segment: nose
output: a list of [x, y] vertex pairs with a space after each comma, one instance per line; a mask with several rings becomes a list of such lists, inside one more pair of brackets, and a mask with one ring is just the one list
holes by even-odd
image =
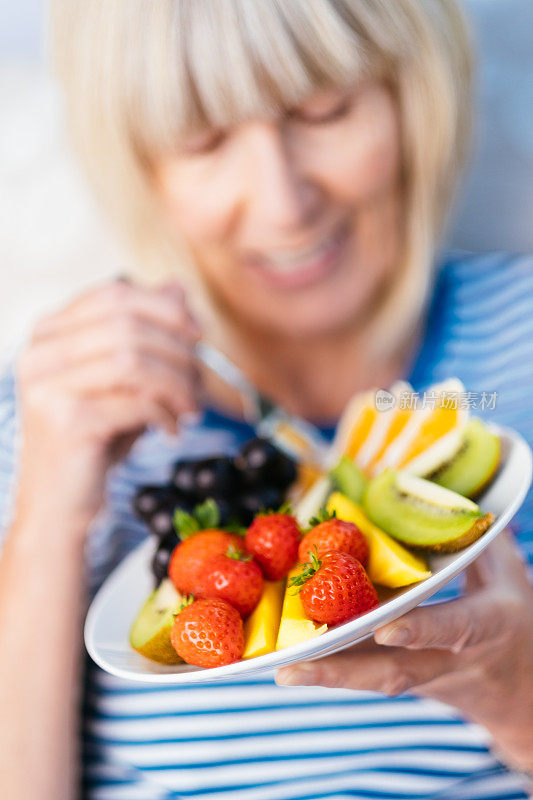
[[247, 174], [247, 190], [248, 212], [264, 227], [285, 232], [294, 232], [312, 225], [319, 214], [322, 206], [322, 191], [318, 182], [314, 180], [310, 170], [305, 164], [296, 139], [291, 137], [282, 122], [251, 123], [248, 132], [249, 140]]

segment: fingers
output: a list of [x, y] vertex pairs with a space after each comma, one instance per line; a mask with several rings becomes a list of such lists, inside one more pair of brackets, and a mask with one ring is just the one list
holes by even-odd
[[133, 435], [133, 439], [149, 425], [162, 428], [172, 435], [176, 430], [176, 419], [173, 413], [162, 404], [149, 397], [138, 397], [134, 398], [124, 393], [117, 393], [113, 396], [93, 399], [87, 403], [87, 413], [86, 418], [90, 427], [86, 434], [103, 442], [119, 436]]
[[109, 286], [88, 292], [62, 312], [47, 319], [37, 327], [33, 342], [23, 355], [19, 364], [19, 377], [26, 408], [52, 408], [61, 404], [60, 397], [64, 395], [65, 404], [69, 405], [68, 397], [81, 399], [98, 395], [130, 392], [154, 401], [174, 416], [197, 410], [198, 373], [191, 346], [199, 334], [184, 304], [184, 291], [176, 284], [149, 291], [120, 281]]
[[191, 347], [186, 340], [164, 328], [156, 326], [139, 317], [119, 317], [102, 320], [97, 324], [87, 324], [73, 329], [69, 335], [49, 335], [37, 340], [25, 355], [24, 362], [24, 370], [35, 379], [54, 374], [86, 363], [104, 358], [108, 358], [116, 362], [118, 369], [123, 361], [134, 359], [136, 355], [153, 357], [165, 361], [177, 369], [187, 366], [191, 369], [194, 365]]
[[198, 339], [200, 332], [196, 324], [186, 306], [183, 290], [177, 285], [169, 284], [156, 290], [151, 290], [121, 281], [116, 281], [108, 285], [91, 290], [75, 300], [63, 310], [42, 320], [34, 329], [34, 342], [50, 337], [70, 334], [81, 327], [95, 324], [107, 319], [141, 319], [167, 329], [176, 335], [180, 335], [191, 343]]
[[395, 696], [429, 683], [452, 670], [454, 665], [454, 658], [452, 654], [435, 650], [430, 650], [423, 653], [412, 653], [400, 648], [385, 651], [377, 646], [374, 652], [365, 652], [355, 648], [312, 662], [305, 662], [280, 669], [276, 676], [276, 682], [280, 685], [316, 685], [331, 688], [343, 688], [362, 691], [375, 691], [391, 696]]
[[448, 602], [417, 608], [395, 621], [375, 631], [375, 640], [379, 645], [398, 646], [416, 650], [428, 648], [444, 649], [456, 654], [474, 645], [498, 640], [508, 632], [510, 619], [517, 611], [514, 595], [506, 592], [493, 592], [482, 590], [471, 596]]
[[198, 407], [195, 394], [195, 384], [192, 372], [178, 371], [166, 362], [158, 358], [137, 353], [133, 353], [119, 361], [104, 357], [95, 359], [63, 371], [59, 375], [46, 378], [34, 383], [32, 397], [37, 403], [55, 394], [65, 394], [82, 397], [93, 397], [107, 393], [133, 393], [140, 397], [146, 397], [161, 403], [175, 415], [196, 411]]

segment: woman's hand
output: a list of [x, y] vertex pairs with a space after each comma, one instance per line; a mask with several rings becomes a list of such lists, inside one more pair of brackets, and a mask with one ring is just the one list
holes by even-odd
[[533, 591], [523, 564], [510, 535], [504, 532], [466, 572], [466, 597], [453, 601], [418, 608], [375, 632], [374, 642], [364, 642], [350, 649], [317, 661], [283, 668], [277, 674], [278, 683], [286, 685], [316, 685], [382, 692], [390, 696], [408, 692], [436, 699], [454, 706], [471, 719], [485, 726], [511, 765], [524, 770], [533, 770]]
[[138, 436], [149, 425], [159, 426], [174, 434], [180, 414], [196, 410], [196, 375], [191, 348], [200, 334], [185, 305], [183, 291], [175, 283], [154, 291], [137, 287], [122, 280], [83, 295], [65, 309], [45, 319], [37, 325], [32, 341], [21, 357], [18, 373], [18, 385], [21, 403], [22, 445], [17, 516], [39, 529], [39, 518], [73, 519], [73, 529], [84, 530], [101, 505], [106, 470], [114, 461], [123, 456]]

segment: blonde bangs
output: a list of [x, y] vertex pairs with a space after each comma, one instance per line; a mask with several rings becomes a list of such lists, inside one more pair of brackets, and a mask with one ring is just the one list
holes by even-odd
[[[127, 3], [113, 3], [124, 19], [116, 21], [122, 29], [106, 35], [124, 36], [124, 49], [110, 73], [117, 90], [113, 103], [122, 105], [122, 117], [135, 144], [142, 153], [151, 155], [173, 149], [180, 138], [192, 131], [233, 126], [245, 120], [272, 117], [298, 105], [314, 91], [324, 87], [354, 84], [363, 74], [376, 71], [370, 63], [368, 43], [346, 25], [329, 0], [274, 0], [260, 3], [241, 0], [215, 3], [208, 1], [141, 3], [143, 19], [141, 26], [131, 1]], [[129, 24], [137, 17], [137, 25]]]

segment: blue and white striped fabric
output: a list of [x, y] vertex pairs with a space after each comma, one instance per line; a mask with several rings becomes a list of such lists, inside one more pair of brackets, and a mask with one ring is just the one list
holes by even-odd
[[[308, 688], [279, 688], [268, 674], [264, 679], [182, 687], [145, 687], [111, 678], [90, 663], [87, 668], [84, 714], [84, 796], [89, 800], [305, 800], [357, 798], [467, 800], [516, 800], [527, 797], [519, 777], [505, 769], [489, 751], [489, 737], [481, 727], [462, 720], [453, 710], [433, 701], [405, 696], [392, 699], [375, 694]], [[493, 255], [479, 257], [460, 255], [450, 258], [441, 271], [429, 312], [425, 340], [409, 377], [416, 389], [449, 376], [458, 376], [471, 392], [498, 393], [496, 408], [481, 415], [519, 430], [533, 443], [533, 416], [530, 411], [533, 394], [533, 258]], [[167, 479], [170, 463], [182, 454], [194, 455], [233, 450], [252, 434], [248, 427], [208, 411], [202, 424], [185, 432], [177, 448], [156, 434], [146, 434], [121, 466], [110, 476], [107, 509], [95, 526], [87, 551], [89, 580], [93, 591], [126, 553], [146, 536], [145, 528], [131, 516], [131, 497], [137, 485]], [[13, 470], [13, 445], [16, 423], [13, 380], [7, 376], [0, 385], [0, 502], [6, 515]], [[531, 495], [514, 522], [521, 545], [533, 565], [533, 505]], [[456, 587], [441, 595], [444, 600]]]

